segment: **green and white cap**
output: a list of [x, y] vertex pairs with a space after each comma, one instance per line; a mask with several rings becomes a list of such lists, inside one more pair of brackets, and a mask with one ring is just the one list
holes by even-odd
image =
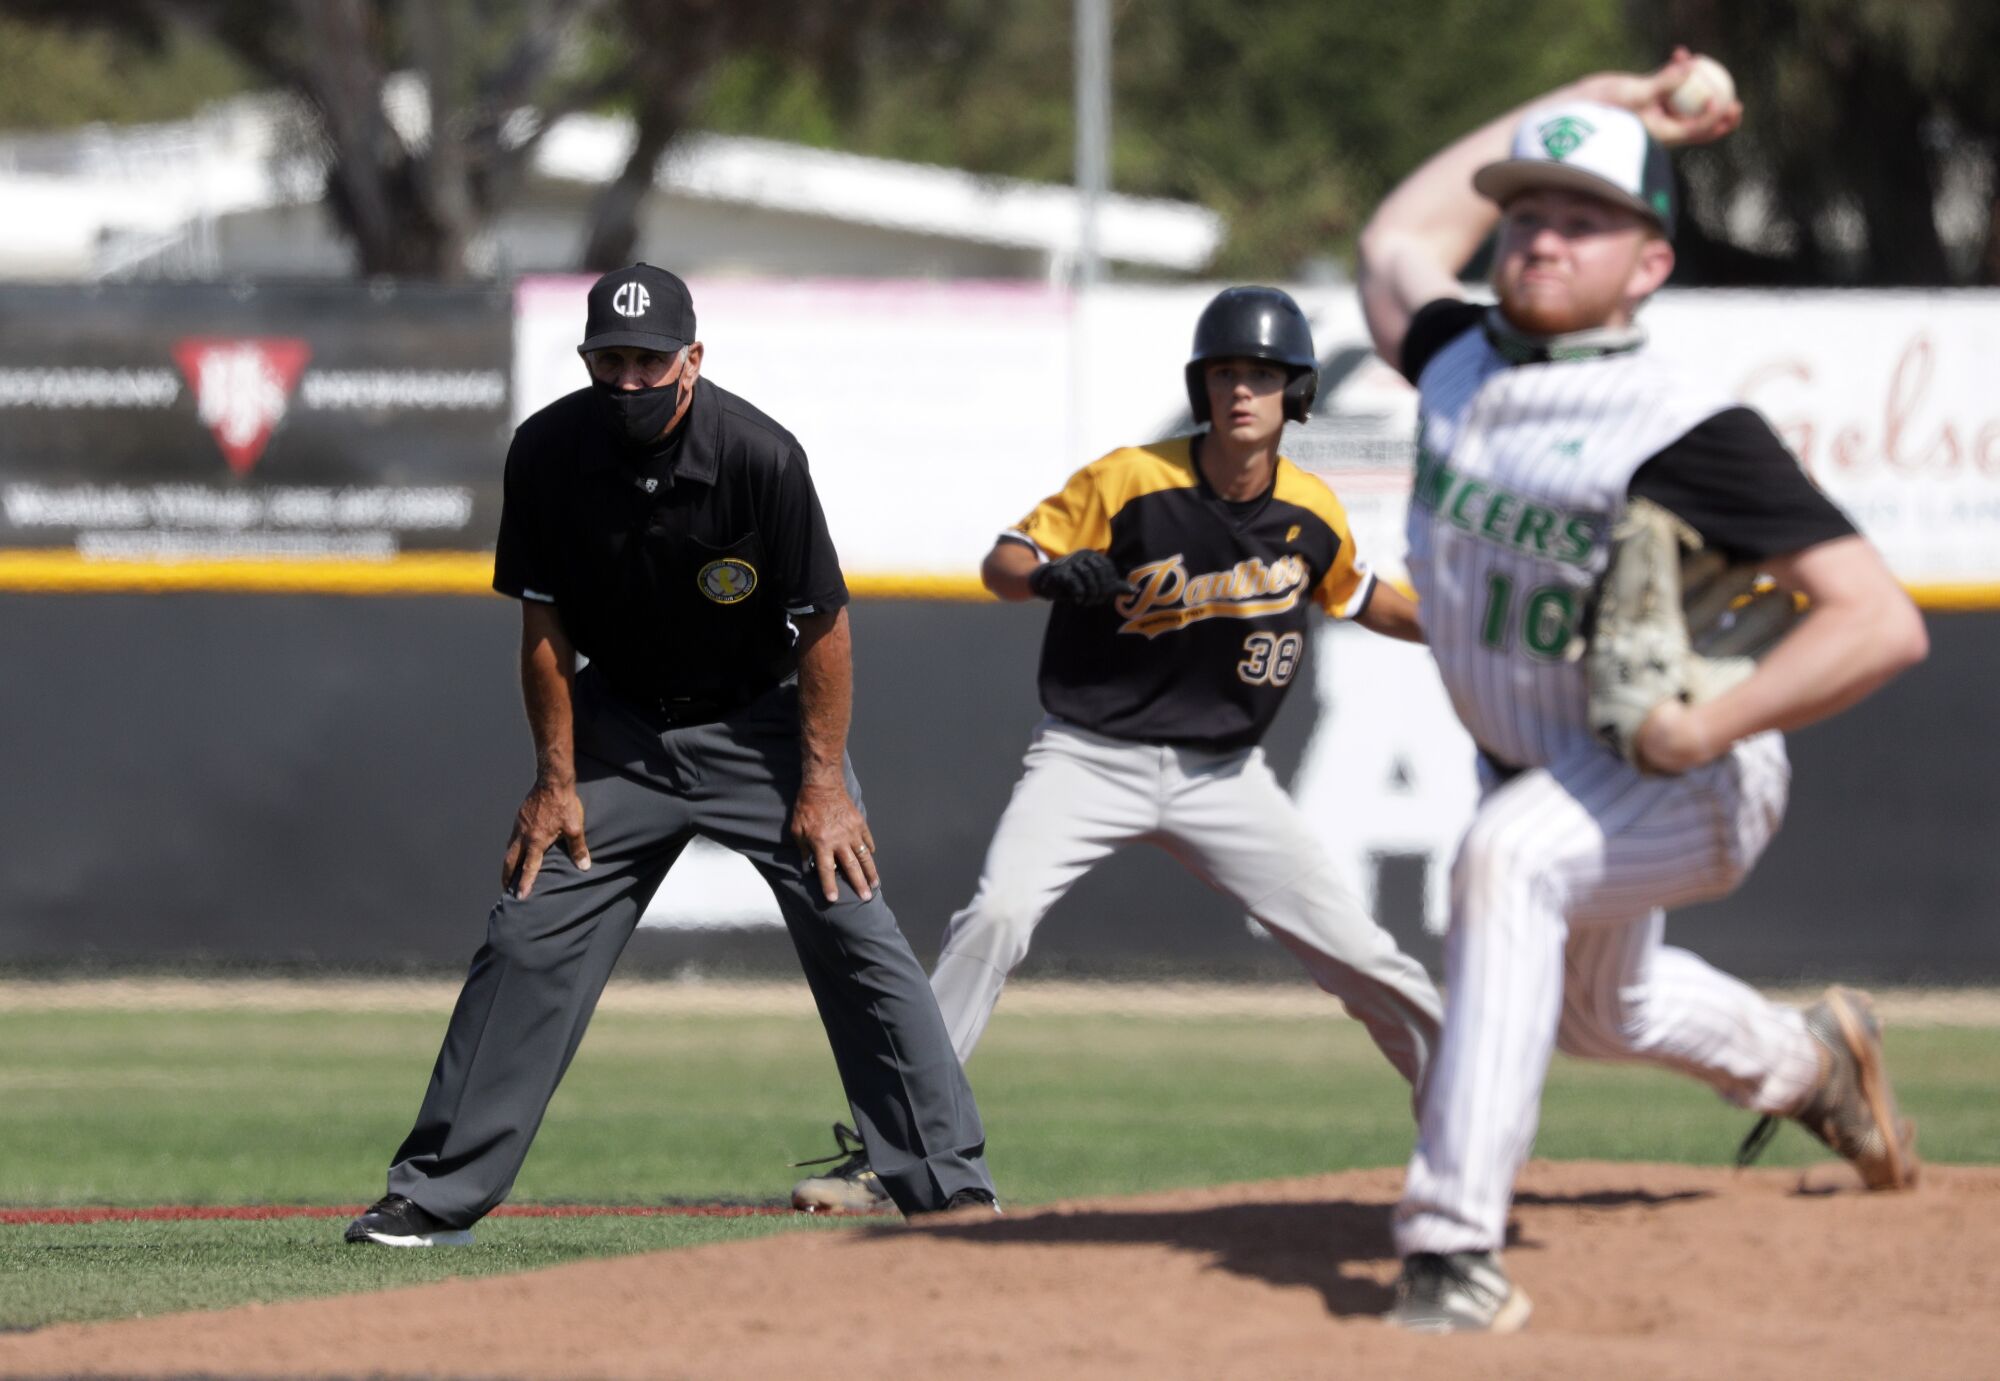
[[1510, 158], [1481, 167], [1473, 176], [1474, 190], [1500, 204], [1531, 188], [1562, 187], [1631, 208], [1656, 222], [1670, 239], [1674, 233], [1677, 209], [1671, 165], [1664, 148], [1650, 137], [1640, 117], [1626, 109], [1588, 101], [1573, 101], [1530, 112], [1515, 132]]

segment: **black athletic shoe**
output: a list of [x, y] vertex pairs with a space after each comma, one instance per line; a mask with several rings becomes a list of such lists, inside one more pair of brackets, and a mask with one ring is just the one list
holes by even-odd
[[950, 1197], [945, 1206], [945, 1211], [974, 1207], [987, 1207], [997, 1214], [1000, 1210], [995, 1193], [979, 1188], [966, 1188], [956, 1192]]
[[987, 1214], [998, 1216], [1003, 1212], [993, 1192], [980, 1188], [968, 1187], [954, 1192], [945, 1203], [933, 1209], [919, 1210], [905, 1215], [906, 1221], [912, 1223], [944, 1220], [948, 1217], [967, 1217]]
[[473, 1238], [470, 1230], [453, 1228], [406, 1197], [392, 1193], [384, 1197], [356, 1218], [346, 1229], [345, 1241], [349, 1243], [371, 1243], [394, 1247], [456, 1246], [471, 1245]]

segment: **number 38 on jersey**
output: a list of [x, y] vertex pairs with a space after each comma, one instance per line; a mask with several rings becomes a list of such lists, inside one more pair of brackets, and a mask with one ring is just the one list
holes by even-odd
[[1236, 667], [1238, 678], [1249, 684], [1282, 687], [1288, 684], [1295, 674], [1303, 648], [1303, 636], [1296, 632], [1279, 633], [1259, 632], [1248, 636], [1243, 644], [1244, 657]]

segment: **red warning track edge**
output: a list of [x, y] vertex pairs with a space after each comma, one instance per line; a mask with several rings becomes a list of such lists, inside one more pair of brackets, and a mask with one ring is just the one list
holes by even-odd
[[[98, 1206], [67, 1208], [0, 1208], [0, 1225], [57, 1225], [128, 1221], [265, 1220], [306, 1217], [341, 1218], [356, 1216], [367, 1205], [220, 1205], [198, 1206], [161, 1205], [133, 1207]], [[772, 1205], [689, 1204], [685, 1205], [501, 1205], [488, 1216], [533, 1218], [622, 1216], [641, 1217], [752, 1217], [795, 1213], [790, 1207]]]

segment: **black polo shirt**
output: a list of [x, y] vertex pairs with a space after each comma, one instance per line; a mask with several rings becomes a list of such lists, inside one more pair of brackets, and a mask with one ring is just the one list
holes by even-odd
[[614, 434], [593, 388], [586, 387], [539, 410], [518, 427], [508, 455], [493, 588], [508, 596], [554, 603], [568, 636], [613, 688], [633, 700], [688, 699], [733, 702], [751, 697], [796, 671], [795, 634], [789, 618], [839, 609], [849, 598], [802, 448], [789, 432], [742, 399], [700, 378], [689, 409], [666, 442], [648, 451], [635, 450]]

